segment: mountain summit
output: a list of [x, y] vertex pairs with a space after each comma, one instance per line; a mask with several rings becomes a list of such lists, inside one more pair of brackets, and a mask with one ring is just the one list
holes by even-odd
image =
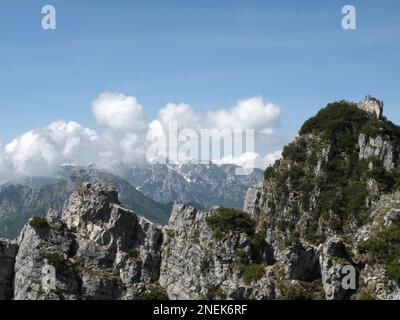
[[370, 96], [366, 96], [364, 100], [358, 104], [358, 107], [379, 119], [381, 119], [383, 114], [383, 109], [384, 105], [383, 101], [382, 101]]

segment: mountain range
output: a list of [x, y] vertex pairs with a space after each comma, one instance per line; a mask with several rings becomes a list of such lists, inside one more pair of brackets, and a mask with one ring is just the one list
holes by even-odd
[[61, 212], [65, 202], [76, 187], [83, 182], [99, 183], [116, 187], [119, 191], [121, 203], [128, 208], [156, 223], [165, 225], [168, 221], [173, 203], [178, 201], [207, 209], [219, 203], [225, 206], [235, 208], [241, 208], [248, 187], [262, 179], [263, 171], [258, 169], [248, 176], [235, 176], [236, 165], [226, 165], [218, 166], [213, 164], [205, 165], [183, 164], [185, 165], [171, 165], [119, 166], [117, 175], [100, 169], [94, 166], [84, 167], [65, 165], [61, 167], [56, 177], [50, 178], [20, 178], [18, 182], [13, 182], [0, 186], [0, 237], [15, 238], [31, 216], [43, 216], [50, 208]]

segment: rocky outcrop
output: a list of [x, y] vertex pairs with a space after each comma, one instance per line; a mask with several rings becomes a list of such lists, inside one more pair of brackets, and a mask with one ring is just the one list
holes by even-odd
[[382, 161], [385, 169], [389, 171], [393, 169], [395, 165], [394, 160], [395, 159], [394, 154], [394, 148], [390, 142], [387, 137], [380, 136], [372, 137], [368, 136], [365, 134], [360, 134], [358, 140], [359, 150], [359, 159], [367, 159], [376, 158]]
[[345, 298], [348, 291], [343, 285], [342, 280], [346, 274], [343, 268], [347, 266], [352, 266], [352, 262], [348, 260], [348, 255], [344, 244], [340, 238], [331, 238], [324, 243], [320, 258], [322, 281], [324, 287], [325, 295], [327, 300], [341, 300]]
[[287, 278], [291, 279], [307, 281], [314, 280], [320, 277], [321, 273], [319, 261], [319, 256], [318, 249], [310, 245], [296, 243], [285, 250], [283, 254], [284, 255], [283, 262], [284, 260], [285, 271]]
[[47, 180], [43, 182], [38, 178], [27, 181], [20, 181], [24, 185], [16, 184], [9, 184], [0, 186], [0, 237], [12, 239], [17, 238], [22, 229], [29, 219], [34, 216], [45, 216], [48, 209], [54, 209], [61, 213], [65, 202], [74, 191], [77, 186], [84, 182], [96, 183], [115, 186], [119, 191], [119, 199], [125, 208], [133, 210], [139, 214], [156, 223], [162, 224], [166, 224], [169, 218], [171, 207], [170, 205], [163, 205], [144, 195], [133, 186], [123, 179], [107, 172], [95, 168], [91, 166], [84, 168], [72, 166], [63, 166], [60, 170], [58, 179]]
[[383, 118], [382, 117], [384, 104], [383, 101], [382, 101], [370, 96], [366, 96], [364, 100], [365, 101], [359, 102], [358, 107], [379, 119]]
[[260, 209], [262, 200], [263, 186], [262, 184], [258, 184], [249, 188], [247, 192], [245, 197], [243, 211], [247, 212], [250, 214], [254, 215], [260, 212]]
[[14, 269], [15, 259], [17, 254], [18, 248], [16, 243], [8, 240], [0, 239], [0, 300], [10, 299], [12, 296], [13, 287]]
[[[51, 211], [46, 221], [32, 219], [23, 230], [19, 239], [19, 251], [16, 257], [14, 299], [135, 299], [158, 281], [161, 253], [162, 233], [161, 228], [132, 212], [121, 207], [116, 189], [95, 184], [86, 183], [77, 188], [65, 205], [62, 219], [57, 220], [57, 216]], [[54, 287], [43, 289], [43, 270], [48, 265], [55, 268]]]
[[163, 248], [160, 280], [160, 284], [165, 287], [171, 299], [198, 299], [207, 297], [222, 298], [244, 298], [246, 289], [240, 278], [240, 274], [235, 265], [237, 257], [237, 250], [241, 249], [248, 254], [250, 250], [248, 236], [244, 233], [227, 235], [223, 239], [215, 240], [212, 231], [205, 222], [206, 214], [192, 207], [177, 203], [173, 208], [169, 224], [165, 231], [165, 241]]

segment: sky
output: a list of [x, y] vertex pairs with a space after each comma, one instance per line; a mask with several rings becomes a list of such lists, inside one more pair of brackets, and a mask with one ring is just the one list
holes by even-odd
[[[400, 2], [396, 0], [299, 1], [291, 0], [274, 1], [236, 0], [157, 0], [104, 1], [50, 0], [46, 1], [2, 0], [0, 6], [0, 141], [5, 146], [29, 130], [45, 128], [55, 121], [75, 121], [84, 128], [101, 132], [111, 129], [94, 114], [93, 103], [106, 91], [123, 100], [134, 97], [131, 111], [140, 105], [148, 120], [160, 119], [160, 110], [164, 110], [169, 103], [190, 105], [188, 110], [199, 113], [203, 123], [213, 114], [228, 114], [227, 121], [234, 119], [235, 107], [247, 99], [258, 98], [255, 109], [272, 104], [280, 109], [275, 119], [266, 118], [265, 129], [274, 131], [275, 137], [261, 147], [264, 153], [277, 151], [295, 135], [303, 122], [328, 103], [339, 99], [360, 100], [368, 93], [385, 101], [385, 115], [396, 123], [400, 123], [400, 92], [399, 88], [400, 54]], [[341, 27], [342, 7], [350, 3], [356, 8], [357, 30], [345, 30]], [[50, 3], [56, 8], [57, 30], [41, 29], [42, 7]]]

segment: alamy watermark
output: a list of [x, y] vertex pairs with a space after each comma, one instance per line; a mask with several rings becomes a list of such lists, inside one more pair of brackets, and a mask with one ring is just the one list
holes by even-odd
[[41, 11], [43, 16], [42, 18], [41, 25], [44, 31], [45, 30], [55, 30], [57, 26], [56, 19], [56, 8], [52, 5], [46, 5], [44, 6], [43, 6]]
[[356, 9], [353, 5], [346, 5], [342, 7], [342, 14], [345, 16], [343, 16], [341, 24], [343, 29], [346, 30], [354, 30], [357, 28]]
[[48, 263], [47, 259], [45, 259], [45, 264], [42, 269], [42, 287], [43, 291], [47, 292], [56, 290], [56, 271], [54, 267]]
[[341, 268], [341, 272], [342, 278], [341, 284], [343, 289], [346, 290], [356, 290], [357, 288], [357, 275], [355, 267], [352, 265], [346, 265]]

